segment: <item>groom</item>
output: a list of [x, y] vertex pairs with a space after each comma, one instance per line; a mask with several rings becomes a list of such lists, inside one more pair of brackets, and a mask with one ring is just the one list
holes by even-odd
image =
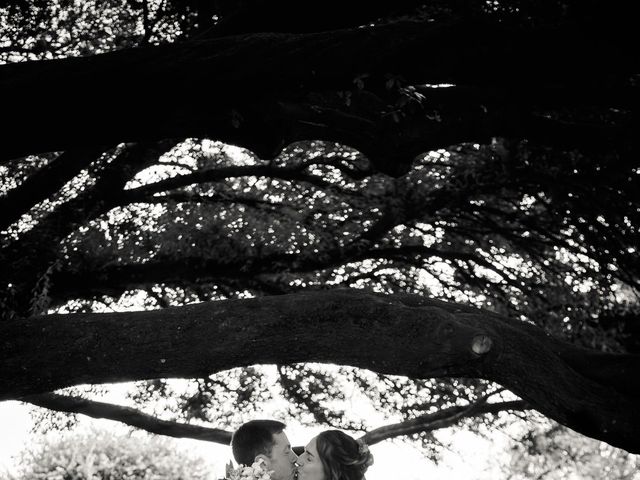
[[263, 459], [266, 463], [267, 469], [273, 471], [272, 480], [294, 480], [296, 471], [295, 464], [297, 458], [284, 431], [286, 427], [284, 423], [273, 420], [252, 420], [239, 427], [232, 437], [231, 444], [233, 455], [238, 464], [250, 465], [259, 459]]

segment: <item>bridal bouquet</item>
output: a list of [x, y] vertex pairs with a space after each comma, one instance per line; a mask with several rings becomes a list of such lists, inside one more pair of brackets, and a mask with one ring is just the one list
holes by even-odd
[[235, 470], [230, 462], [226, 467], [226, 471], [225, 480], [271, 480], [272, 471], [268, 471], [264, 460], [260, 459], [252, 464], [251, 466], [239, 465]]

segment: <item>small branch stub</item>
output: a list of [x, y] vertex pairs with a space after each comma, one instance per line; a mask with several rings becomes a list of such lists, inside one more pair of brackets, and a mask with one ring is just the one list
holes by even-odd
[[473, 337], [471, 344], [471, 348], [474, 353], [478, 355], [483, 355], [489, 352], [492, 347], [493, 342], [489, 336], [482, 334]]

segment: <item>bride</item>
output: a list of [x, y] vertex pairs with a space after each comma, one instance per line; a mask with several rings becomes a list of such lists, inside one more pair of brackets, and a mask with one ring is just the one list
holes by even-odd
[[338, 430], [327, 430], [312, 439], [305, 448], [304, 452], [298, 459], [297, 464], [298, 480], [363, 480], [365, 473], [369, 466], [373, 464], [373, 457], [365, 443], [354, 439], [348, 435]]

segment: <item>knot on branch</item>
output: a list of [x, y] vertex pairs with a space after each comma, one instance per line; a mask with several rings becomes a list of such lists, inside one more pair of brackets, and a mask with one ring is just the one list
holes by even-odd
[[471, 349], [475, 354], [479, 355], [483, 355], [487, 353], [492, 349], [493, 343], [492, 339], [488, 336], [484, 334], [478, 334], [473, 337], [471, 344]]

